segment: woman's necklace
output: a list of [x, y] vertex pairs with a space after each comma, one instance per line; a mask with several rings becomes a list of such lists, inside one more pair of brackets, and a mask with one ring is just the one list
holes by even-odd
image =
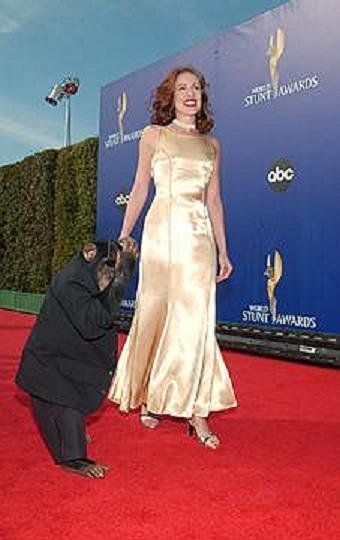
[[188, 124], [181, 122], [176, 118], [171, 122], [178, 127], [187, 131], [197, 130], [196, 129], [196, 123]]

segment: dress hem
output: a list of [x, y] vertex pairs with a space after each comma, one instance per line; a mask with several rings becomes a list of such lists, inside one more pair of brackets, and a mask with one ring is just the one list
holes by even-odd
[[[162, 412], [147, 407], [147, 409], [150, 413], [158, 415], [170, 416], [178, 418], [190, 418], [195, 414], [203, 418], [207, 418], [210, 413], [226, 411], [232, 408], [236, 408], [238, 405], [237, 401], [236, 401], [230, 405], [226, 406], [217, 407], [211, 408], [207, 414], [203, 415], [198, 415], [197, 413], [187, 414], [180, 413], [171, 411], [167, 410], [163, 410]], [[119, 410], [124, 413], [128, 414], [131, 410], [135, 410], [142, 406], [142, 402], [140, 405], [136, 405], [135, 407], [131, 407], [127, 409], [119, 407]], [[109, 397], [108, 400], [116, 404], [121, 405], [119, 401]]]

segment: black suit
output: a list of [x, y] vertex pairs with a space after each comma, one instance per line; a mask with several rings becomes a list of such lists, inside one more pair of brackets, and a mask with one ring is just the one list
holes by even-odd
[[[67, 412], [67, 407], [78, 414], [80, 419], [97, 409], [107, 394], [116, 365], [117, 337], [115, 326], [115, 319], [119, 310], [120, 301], [134, 266], [134, 256], [123, 251], [116, 277], [111, 285], [103, 293], [99, 290], [96, 277], [98, 260], [91, 263], [86, 262], [81, 255], [73, 259], [57, 274], [47, 292], [43, 306], [25, 346], [16, 379], [18, 385], [33, 396], [34, 410], [47, 443], [50, 447], [43, 420], [38, 417], [46, 413], [50, 419], [52, 408]], [[63, 460], [65, 456], [58, 456], [56, 450], [49, 448], [57, 461]]]

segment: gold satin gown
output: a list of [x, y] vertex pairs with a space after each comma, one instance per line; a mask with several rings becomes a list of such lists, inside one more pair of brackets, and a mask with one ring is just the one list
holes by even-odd
[[215, 307], [216, 251], [212, 228], [205, 201], [206, 189], [213, 170], [214, 150], [207, 137], [181, 134], [163, 126], [160, 130], [158, 146], [152, 161], [152, 175], [155, 183], [156, 193], [145, 220], [141, 246], [140, 273], [135, 312], [130, 331], [120, 356], [117, 369], [109, 394], [109, 399], [119, 404], [122, 412], [145, 404], [148, 410], [155, 413], [189, 418], [193, 415], [207, 417], [210, 412], [222, 410], [237, 406], [230, 377], [215, 338]]

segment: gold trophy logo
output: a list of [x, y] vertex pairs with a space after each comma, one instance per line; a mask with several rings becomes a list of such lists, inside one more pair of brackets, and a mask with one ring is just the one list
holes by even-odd
[[124, 130], [123, 119], [127, 109], [127, 96], [125, 92], [123, 92], [118, 98], [117, 106], [118, 120], [120, 139], [121, 143], [125, 142], [124, 141]]
[[276, 97], [278, 92], [279, 86], [279, 76], [278, 65], [284, 50], [285, 44], [285, 33], [281, 28], [277, 28], [276, 35], [270, 35], [269, 43], [269, 47], [267, 55], [269, 56], [269, 69], [271, 80], [272, 87], [274, 92], [274, 96]]
[[271, 256], [269, 253], [267, 256], [265, 276], [267, 277], [267, 283], [266, 288], [270, 311], [272, 317], [272, 321], [275, 322], [277, 311], [277, 300], [275, 294], [276, 287], [280, 280], [282, 276], [283, 270], [283, 264], [281, 255], [278, 250], [275, 250], [274, 257], [274, 262], [272, 266], [271, 261]]

